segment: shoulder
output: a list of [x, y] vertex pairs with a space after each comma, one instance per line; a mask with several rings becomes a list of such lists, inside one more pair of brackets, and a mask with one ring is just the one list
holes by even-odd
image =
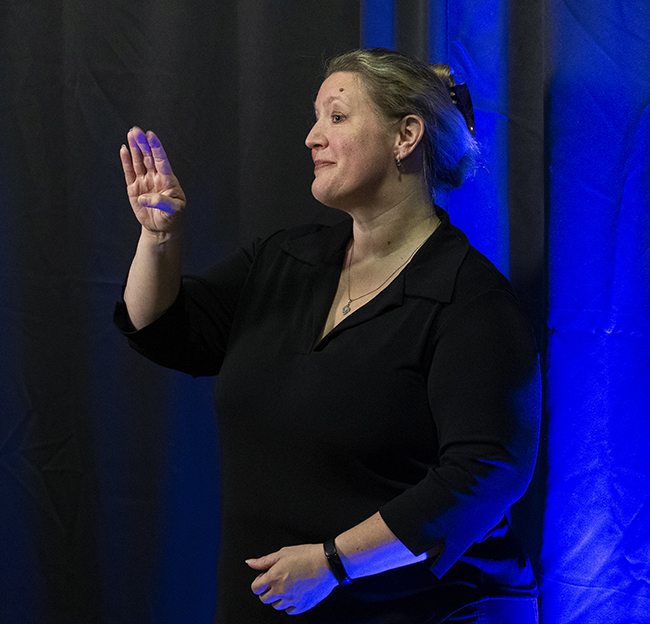
[[[519, 362], [517, 354], [522, 354], [525, 360], [536, 361], [537, 349], [532, 329], [513, 288], [508, 280], [489, 259], [470, 245], [467, 255], [459, 268], [451, 302], [442, 308], [437, 332], [461, 341], [466, 345], [465, 353], [471, 352], [485, 359], [487, 353], [500, 354], [507, 359], [512, 357], [514, 362]], [[506, 367], [507, 361], [501, 364]]]
[[439, 300], [441, 304], [439, 320], [439, 327], [462, 327], [462, 331], [468, 331], [468, 325], [474, 325], [488, 331], [511, 324], [517, 319], [516, 324], [524, 321], [520, 305], [514, 290], [509, 281], [490, 259], [469, 243], [464, 233], [449, 223], [445, 236], [446, 243], [440, 246], [446, 253], [439, 255], [435, 266], [443, 271], [447, 278], [448, 292], [447, 298]]
[[458, 270], [454, 292], [453, 301], [458, 303], [464, 301], [470, 300], [483, 293], [491, 291], [500, 291], [512, 298], [516, 298], [514, 291], [509, 281], [489, 259], [475, 248], [470, 245], [466, 255]]
[[487, 257], [473, 247], [470, 246], [467, 254], [458, 271], [452, 299], [442, 314], [442, 318], [449, 328], [453, 327], [462, 328], [464, 332], [477, 330], [481, 333], [493, 334], [513, 331], [515, 327], [524, 328], [527, 324], [514, 290], [509, 281]]
[[446, 308], [454, 309], [484, 292], [495, 290], [502, 291], [512, 297], [514, 292], [506, 278], [488, 258], [471, 245], [463, 232], [449, 222], [449, 216], [441, 210], [441, 224], [414, 259], [407, 273], [406, 284], [406, 294], [423, 297], [434, 301]]

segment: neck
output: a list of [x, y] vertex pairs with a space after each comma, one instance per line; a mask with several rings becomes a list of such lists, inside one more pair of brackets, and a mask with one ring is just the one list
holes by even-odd
[[403, 250], [408, 249], [426, 239], [437, 227], [439, 220], [430, 201], [426, 200], [416, 202], [410, 201], [404, 201], [382, 211], [376, 211], [372, 213], [352, 214], [354, 222], [353, 228], [354, 252], [356, 260], [372, 257], [381, 258]]

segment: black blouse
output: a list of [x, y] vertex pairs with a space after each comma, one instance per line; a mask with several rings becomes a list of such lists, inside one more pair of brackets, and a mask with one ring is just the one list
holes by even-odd
[[467, 604], [489, 596], [527, 597], [537, 595], [531, 567], [508, 526], [506, 511], [525, 491], [534, 469], [539, 429], [539, 372], [535, 340], [507, 280], [441, 212], [442, 223], [398, 277], [371, 301], [350, 314], [324, 338], [320, 338], [337, 286], [351, 229], [351, 220], [332, 227], [312, 226], [277, 233], [242, 250], [203, 275], [186, 277], [177, 301], [160, 319], [139, 331], [132, 331], [124, 303], [118, 304], [115, 320], [136, 350], [157, 363], [194, 375], [219, 375], [215, 393], [220, 435], [222, 470], [222, 535], [219, 568], [218, 623], [225, 624], [285, 622], [287, 615], [261, 603], [249, 588], [256, 575], [243, 561], [295, 544], [324, 542], [379, 511], [390, 529], [416, 555], [442, 546], [443, 552], [437, 559], [389, 571], [339, 587], [314, 609], [292, 618], [291, 622], [435, 623]]

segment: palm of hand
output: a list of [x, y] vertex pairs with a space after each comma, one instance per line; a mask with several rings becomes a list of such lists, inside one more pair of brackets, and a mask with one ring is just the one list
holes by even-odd
[[153, 132], [149, 132], [145, 135], [139, 128], [134, 128], [128, 132], [129, 149], [122, 147], [120, 154], [127, 184], [127, 194], [136, 217], [145, 229], [153, 232], [170, 233], [180, 230], [183, 210], [185, 206], [185, 196], [179, 183], [172, 170], [162, 145]]
[[144, 176], [138, 176], [134, 182], [127, 186], [127, 193], [136, 217], [145, 228], [151, 231], [166, 232], [173, 230], [173, 222], [180, 211], [173, 212], [169, 206], [161, 201], [144, 204], [137, 200], [142, 196], [152, 196], [159, 195], [180, 201], [185, 202], [185, 196], [175, 176], [168, 176], [155, 172], [148, 171]]

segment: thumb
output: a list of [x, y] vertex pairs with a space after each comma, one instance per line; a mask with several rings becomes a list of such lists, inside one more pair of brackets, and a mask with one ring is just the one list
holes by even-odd
[[245, 562], [250, 568], [257, 570], [267, 570], [273, 566], [279, 559], [278, 553], [272, 553], [274, 554], [267, 555], [260, 558], [247, 559]]
[[138, 201], [141, 206], [157, 209], [171, 215], [175, 214], [178, 210], [173, 200], [170, 198], [164, 195], [156, 193], [149, 193], [138, 196]]

